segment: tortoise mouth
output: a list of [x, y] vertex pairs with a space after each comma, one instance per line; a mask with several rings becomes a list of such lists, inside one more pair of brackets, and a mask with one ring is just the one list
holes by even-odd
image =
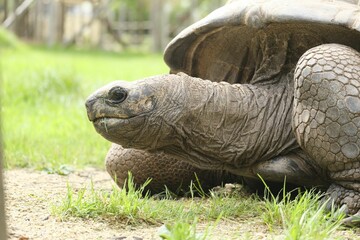
[[138, 117], [140, 115], [136, 115], [126, 116], [127, 115], [119, 116], [107, 116], [103, 115], [105, 116], [94, 117], [89, 119], [91, 122], [96, 123], [109, 121], [113, 121], [117, 120], [118, 121], [127, 120]]
[[125, 127], [129, 124], [129, 120], [127, 119], [111, 117], [101, 117], [94, 119], [92, 122], [94, 127], [96, 131], [102, 135], [106, 135], [103, 137], [107, 138], [105, 137], [110, 134], [111, 135], [116, 132], [120, 129], [127, 128]]
[[138, 127], [139, 124], [142, 123], [144, 118], [139, 115], [135, 115], [137, 116], [125, 117], [115, 117], [111, 116], [107, 117], [98, 117], [92, 120], [92, 122], [95, 128], [98, 132], [108, 132], [111, 130], [117, 132], [122, 130], [120, 129], [129, 129], [134, 127]]
[[126, 118], [118, 117], [99, 117], [92, 120], [93, 125], [95, 126], [99, 126], [110, 127], [114, 125], [116, 125], [118, 128], [121, 124], [122, 125], [126, 124], [130, 122], [130, 119], [137, 117], [135, 116], [133, 117]]
[[113, 117], [107, 117], [103, 116], [105, 117], [97, 117], [91, 120], [93, 123], [97, 123], [102, 122], [109, 120], [125, 120], [130, 118]]
[[111, 142], [113, 142], [124, 146], [128, 146], [130, 140], [139, 135], [141, 135], [141, 132], [146, 121], [145, 117], [139, 116], [135, 116], [130, 118], [108, 117], [98, 117], [92, 121], [94, 127], [97, 133], [98, 133], [106, 139]]

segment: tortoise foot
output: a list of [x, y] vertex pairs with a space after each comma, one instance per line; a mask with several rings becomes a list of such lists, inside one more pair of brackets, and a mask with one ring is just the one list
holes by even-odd
[[360, 225], [360, 192], [352, 189], [346, 188], [340, 185], [336, 184], [332, 184], [327, 191], [328, 196], [329, 194], [330, 200], [328, 203], [328, 208], [330, 209], [333, 204], [336, 206], [341, 206], [341, 211], [345, 213], [348, 216], [341, 222], [345, 225]]
[[357, 213], [342, 220], [342, 225], [349, 226], [360, 226], [360, 212]]

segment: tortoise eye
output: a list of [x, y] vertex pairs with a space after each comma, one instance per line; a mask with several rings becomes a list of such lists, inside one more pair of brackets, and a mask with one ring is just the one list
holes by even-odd
[[112, 88], [109, 92], [109, 100], [114, 103], [120, 103], [124, 101], [127, 97], [128, 93], [124, 88], [118, 87], [114, 87], [116, 88]]

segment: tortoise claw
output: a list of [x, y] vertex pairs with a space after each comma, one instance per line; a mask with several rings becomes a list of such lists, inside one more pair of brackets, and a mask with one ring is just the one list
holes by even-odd
[[345, 218], [345, 219], [342, 220], [341, 224], [347, 226], [353, 227], [354, 226], [360, 226], [360, 212], [359, 212], [355, 214]]

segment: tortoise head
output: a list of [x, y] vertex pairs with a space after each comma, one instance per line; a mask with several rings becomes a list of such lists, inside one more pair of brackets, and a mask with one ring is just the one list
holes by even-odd
[[179, 78], [179, 75], [161, 75], [133, 82], [115, 81], [101, 88], [89, 96], [85, 104], [87, 109], [88, 118], [93, 124], [97, 132], [110, 141], [121, 145], [128, 148], [133, 147], [144, 149], [152, 149], [170, 143], [172, 130], [167, 123], [174, 120], [179, 112], [182, 99], [181, 94], [176, 94], [177, 90], [173, 86], [174, 79]]

